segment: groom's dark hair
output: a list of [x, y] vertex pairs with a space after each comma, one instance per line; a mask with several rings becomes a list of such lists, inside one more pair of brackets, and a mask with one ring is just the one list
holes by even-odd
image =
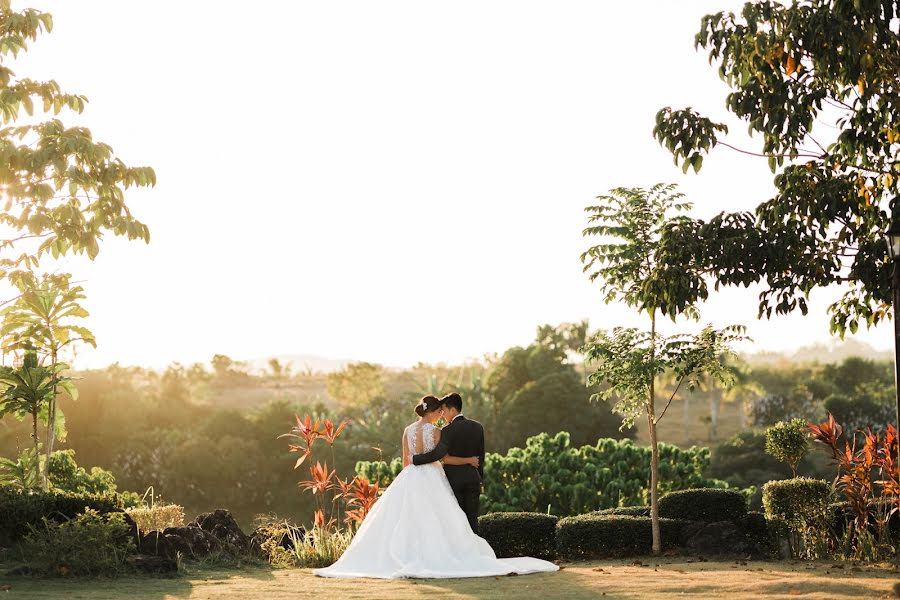
[[458, 411], [458, 412], [462, 412], [463, 402], [460, 394], [454, 392], [443, 397], [441, 401], [446, 407], [452, 408]]

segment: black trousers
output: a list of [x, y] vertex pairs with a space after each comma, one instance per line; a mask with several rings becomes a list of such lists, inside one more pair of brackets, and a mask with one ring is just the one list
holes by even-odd
[[478, 517], [480, 505], [481, 484], [474, 482], [468, 482], [466, 483], [461, 483], [451, 486], [456, 497], [458, 503], [466, 515], [471, 528], [474, 533], [478, 534]]

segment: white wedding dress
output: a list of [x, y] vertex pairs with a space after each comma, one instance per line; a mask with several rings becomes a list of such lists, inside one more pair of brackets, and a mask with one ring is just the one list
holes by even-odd
[[[375, 504], [360, 527], [350, 545], [338, 561], [329, 567], [316, 570], [316, 576], [342, 578], [454, 578], [492, 576], [557, 571], [558, 567], [553, 563], [530, 557], [499, 559], [486, 541], [472, 532], [465, 514], [459, 507], [440, 462], [420, 466], [408, 465], [398, 476]], [[405, 433], [410, 454], [426, 452], [434, 448], [434, 425], [418, 422], [409, 426]]]

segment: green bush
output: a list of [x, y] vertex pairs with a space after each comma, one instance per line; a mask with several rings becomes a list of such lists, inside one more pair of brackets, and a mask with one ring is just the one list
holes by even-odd
[[595, 515], [618, 516], [626, 516], [649, 517], [651, 508], [648, 506], [630, 506], [626, 507], [623, 507], [604, 509], [590, 513]]
[[0, 488], [0, 546], [9, 546], [18, 541], [29, 531], [29, 526], [37, 526], [42, 524], [44, 518], [54, 521], [61, 522], [75, 517], [87, 508], [93, 509], [102, 514], [121, 511], [124, 507], [120, 497], [113, 494], [103, 495], [81, 494], [52, 491], [47, 493], [22, 491], [11, 488]]
[[358, 476], [364, 477], [371, 483], [378, 483], [382, 489], [386, 488], [401, 472], [403, 467], [401, 458], [396, 458], [390, 463], [383, 461], [361, 461], [356, 464], [355, 471]]
[[737, 521], [747, 513], [747, 503], [743, 493], [733, 490], [706, 488], [670, 492], [659, 499], [659, 508], [660, 516], [666, 518], [713, 522], [722, 521]]
[[765, 451], [780, 461], [788, 464], [795, 478], [797, 474], [797, 465], [809, 453], [809, 439], [807, 431], [807, 422], [803, 419], [796, 418], [788, 421], [781, 421], [766, 430]]
[[31, 526], [21, 545], [27, 566], [35, 573], [43, 575], [77, 576], [92, 575], [116, 575], [126, 570], [126, 558], [135, 551], [134, 541], [128, 534], [129, 530], [124, 513], [111, 513], [103, 515], [93, 509], [87, 509], [76, 517], [59, 523], [45, 518], [41, 526]]
[[[512, 448], [506, 455], [488, 454], [486, 458], [482, 506], [483, 512], [548, 512], [562, 516], [576, 515], [613, 507], [647, 504], [649, 500], [650, 448], [637, 445], [630, 440], [599, 439], [595, 446], [571, 447], [568, 433], [562, 432], [552, 437], [545, 433], [529, 438], [525, 448]], [[705, 448], [682, 449], [668, 444], [660, 444], [660, 492], [703, 487], [728, 487], [724, 482], [708, 479], [702, 475], [709, 464], [709, 450]], [[391, 464], [380, 462], [357, 462], [357, 473], [384, 486], [390, 483], [402, 467], [398, 458]]]
[[791, 546], [794, 554], [815, 557], [818, 553], [818, 546], [824, 541], [833, 513], [830, 505], [832, 498], [832, 487], [827, 481], [801, 477], [785, 480], [769, 481], [763, 488], [763, 502], [767, 520], [783, 525], [792, 533]]
[[[750, 499], [750, 509], [762, 511], [762, 486], [768, 481], [784, 478], [787, 473], [784, 465], [765, 451], [766, 436], [764, 432], [744, 431], [723, 442], [712, 450], [709, 469], [704, 473], [709, 477], [726, 481], [732, 488], [739, 489], [756, 488]], [[812, 453], [801, 461], [798, 470], [811, 477], [833, 477], [833, 466], [824, 453]]]
[[[562, 518], [557, 525], [557, 555], [561, 558], [574, 560], [649, 555], [652, 550], [652, 536], [651, 521], [649, 517], [608, 516], [591, 514]], [[676, 547], [680, 542], [682, 530], [688, 521], [672, 519], [660, 519], [661, 539], [664, 548]]]
[[479, 534], [491, 545], [498, 557], [511, 557], [528, 556], [542, 558], [554, 558], [556, 549], [556, 527], [559, 517], [540, 513], [515, 512], [513, 513], [490, 513], [479, 518]]

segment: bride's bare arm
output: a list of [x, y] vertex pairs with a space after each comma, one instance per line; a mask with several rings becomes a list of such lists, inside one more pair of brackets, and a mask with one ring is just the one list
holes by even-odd
[[407, 437], [406, 432], [404, 429], [402, 444], [402, 459], [404, 468], [410, 464], [410, 455], [409, 451]]

